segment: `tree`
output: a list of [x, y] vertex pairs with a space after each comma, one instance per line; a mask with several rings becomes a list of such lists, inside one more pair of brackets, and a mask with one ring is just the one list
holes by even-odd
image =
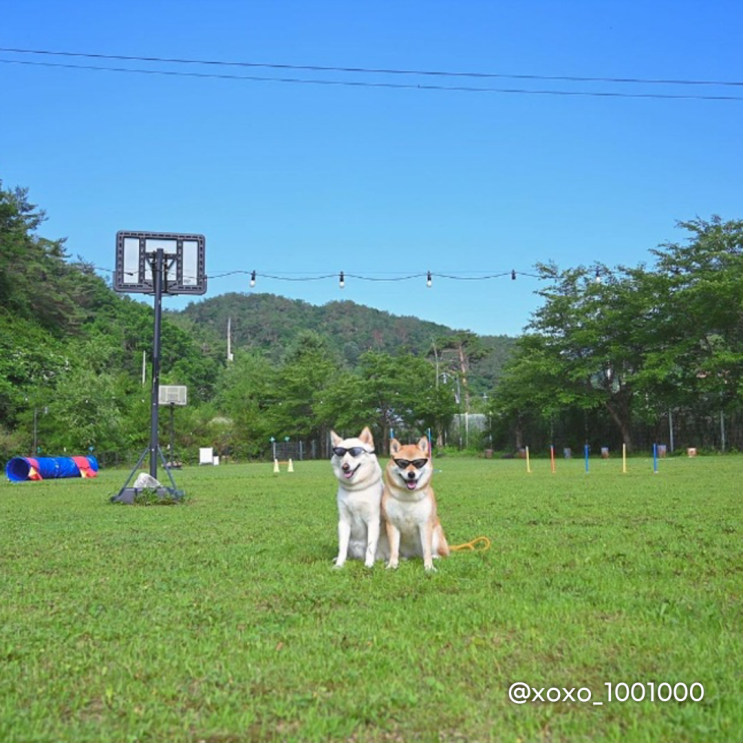
[[271, 407], [275, 400], [274, 395], [276, 375], [276, 370], [264, 356], [258, 353], [249, 353], [237, 351], [233, 362], [223, 371], [217, 386], [216, 407], [221, 415], [234, 422], [233, 453], [238, 456], [259, 456], [266, 450], [270, 436], [274, 435]]
[[47, 454], [59, 455], [66, 450], [70, 455], [87, 453], [90, 447], [104, 451], [118, 451], [123, 443], [122, 417], [114, 377], [108, 374], [98, 374], [89, 368], [80, 366], [62, 374], [48, 403], [48, 413], [45, 419], [45, 436], [43, 442]]
[[652, 424], [669, 408], [698, 408], [701, 400], [708, 409], [740, 410], [743, 381], [743, 222], [713, 219], [709, 222], [699, 219], [679, 225], [691, 233], [687, 245], [669, 243], [652, 252], [658, 260], [654, 269], [598, 266], [560, 271], [552, 264], [537, 267], [551, 285], [540, 292], [545, 301], [530, 324], [533, 335], [520, 340], [516, 356], [494, 395], [494, 411], [519, 425], [525, 413], [544, 416], [562, 410], [607, 411], [628, 447], [632, 445], [632, 427], [637, 422]]
[[483, 359], [489, 355], [490, 350], [485, 347], [481, 339], [475, 334], [470, 331], [461, 331], [454, 334], [440, 337], [432, 343], [431, 353], [434, 355], [437, 373], [437, 378], [440, 373], [447, 370], [454, 372], [460, 380], [464, 406], [465, 411], [470, 411], [469, 376], [473, 363]]
[[[552, 282], [551, 286], [538, 292], [546, 301], [536, 312], [529, 326], [539, 337], [539, 342], [521, 346], [521, 357], [516, 368], [521, 373], [539, 371], [539, 387], [529, 387], [536, 400], [542, 400], [544, 413], [553, 413], [556, 406], [575, 407], [586, 411], [602, 407], [608, 412], [621, 434], [622, 441], [631, 449], [633, 408], [648, 349], [657, 337], [657, 329], [653, 325], [655, 314], [655, 296], [647, 290], [646, 273], [641, 269], [633, 272], [620, 268], [612, 271], [605, 266], [583, 267], [561, 271], [553, 264], [538, 265], [541, 277]], [[532, 361], [524, 361], [523, 353], [538, 353]]]
[[662, 276], [662, 291], [658, 292], [658, 314], [665, 319], [665, 343], [654, 351], [653, 364], [657, 376], [672, 369], [676, 401], [683, 404], [699, 394], [715, 400], [723, 407], [740, 406], [743, 389], [743, 245], [743, 220], [723, 222], [718, 216], [710, 221], [697, 219], [679, 224], [690, 233], [687, 245], [668, 243], [653, 251], [657, 258], [659, 272]]
[[385, 452], [392, 431], [401, 437], [403, 429], [414, 436], [423, 435], [429, 427], [435, 433], [449, 425], [457, 408], [451, 386], [437, 385], [435, 367], [424, 359], [410, 354], [395, 356], [380, 351], [369, 351], [362, 355], [356, 373], [345, 375], [325, 391], [326, 415], [335, 415], [336, 427], [350, 434], [368, 424], [374, 431], [378, 449]]
[[520, 449], [524, 446], [524, 431], [527, 421], [532, 419], [542, 423], [563, 409], [574, 405], [576, 400], [571, 390], [564, 385], [559, 368], [555, 365], [546, 337], [532, 332], [518, 339], [515, 352], [504, 368], [504, 376], [490, 394], [490, 413], [501, 432], [513, 432], [515, 448]]
[[302, 331], [286, 354], [284, 362], [278, 373], [276, 386], [273, 392], [274, 402], [272, 418], [276, 435], [295, 438], [318, 437], [322, 439], [327, 434], [328, 426], [321, 405], [328, 388], [333, 385], [340, 368], [340, 360], [331, 349], [327, 340], [314, 331]]
[[3, 306], [15, 315], [27, 319], [33, 319], [43, 328], [59, 336], [76, 330], [83, 316], [76, 300], [76, 278], [79, 272], [65, 262], [64, 240], [53, 241], [36, 235], [36, 231], [45, 218], [44, 212], [28, 202], [28, 190], [21, 188], [5, 191], [0, 180], [0, 298]]
[[15, 426], [20, 412], [33, 406], [35, 400], [42, 401], [47, 399], [56, 382], [57, 377], [69, 364], [69, 354], [63, 343], [51, 333], [32, 321], [15, 317], [7, 311], [0, 310], [0, 419], [6, 425]]

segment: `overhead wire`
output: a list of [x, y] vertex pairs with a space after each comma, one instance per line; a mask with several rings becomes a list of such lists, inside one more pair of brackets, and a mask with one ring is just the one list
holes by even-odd
[[[344, 87], [476, 93], [483, 93], [575, 97], [674, 100], [743, 101], [743, 96], [727, 95], [702, 95], [691, 93], [648, 93], [613, 91], [514, 88], [461, 85], [444, 85], [429, 83], [408, 83], [359, 80], [239, 75], [224, 73], [120, 67], [11, 59], [0, 59], [0, 63], [55, 68], [147, 75], [256, 82]], [[211, 60], [185, 60], [151, 57], [137, 57], [122, 55], [100, 55], [78, 52], [55, 52], [47, 50], [25, 50], [0, 47], [0, 52], [38, 54], [133, 61], [166, 62], [172, 64], [196, 64], [330, 72], [390, 74], [448, 77], [525, 79], [542, 81], [601, 82], [644, 84], [711, 85], [739, 86], [743, 83], [735, 81], [708, 81], [658, 80], [634, 78], [598, 78], [571, 76], [509, 75], [497, 73], [470, 73], [330, 67], [240, 62], [222, 62]]]
[[733, 81], [622, 77], [499, 73], [388, 68], [377, 68], [275, 63], [163, 57], [79, 52], [0, 47], [0, 52], [98, 59], [197, 65], [295, 70], [365, 74], [405, 75], [445, 77], [460, 77], [490, 79], [508, 79], [583, 82], [603, 82], [629, 84], [650, 84], [736, 86], [743, 87], [743, 81]]

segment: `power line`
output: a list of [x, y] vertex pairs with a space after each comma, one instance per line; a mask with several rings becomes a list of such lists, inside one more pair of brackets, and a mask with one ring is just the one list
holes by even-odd
[[72, 69], [180, 77], [283, 83], [362, 88], [372, 88], [481, 93], [488, 93], [534, 95], [636, 99], [661, 99], [723, 101], [743, 101], [743, 96], [637, 93], [628, 93], [605, 91], [579, 91], [457, 86], [446, 86], [431, 84], [414, 84], [293, 78], [250, 76], [223, 74], [111, 67], [107, 66], [85, 65], [0, 59], [0, 63]]
[[639, 78], [631, 77], [618, 78], [610, 77], [497, 73], [461, 71], [436, 71], [428, 70], [305, 65], [236, 61], [230, 61], [109, 54], [0, 47], [0, 52], [86, 58], [93, 59], [181, 64], [274, 69], [318, 72], [334, 72], [339, 73], [401, 75], [490, 79], [508, 79], [550, 81], [591, 82], [635, 84], [691, 85], [710, 86], [743, 86], [743, 81], [725, 81]]

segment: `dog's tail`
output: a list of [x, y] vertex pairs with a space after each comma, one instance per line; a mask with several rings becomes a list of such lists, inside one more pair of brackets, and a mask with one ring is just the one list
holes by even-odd
[[449, 545], [449, 551], [477, 551], [484, 552], [491, 548], [491, 542], [489, 538], [485, 536], [480, 536], [468, 542], [458, 545]]

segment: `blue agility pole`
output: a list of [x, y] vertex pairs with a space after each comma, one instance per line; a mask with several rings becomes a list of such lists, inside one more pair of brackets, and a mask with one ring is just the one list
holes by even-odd
[[585, 468], [585, 472], [588, 473], [589, 471], [589, 446], [587, 443], [584, 447]]

